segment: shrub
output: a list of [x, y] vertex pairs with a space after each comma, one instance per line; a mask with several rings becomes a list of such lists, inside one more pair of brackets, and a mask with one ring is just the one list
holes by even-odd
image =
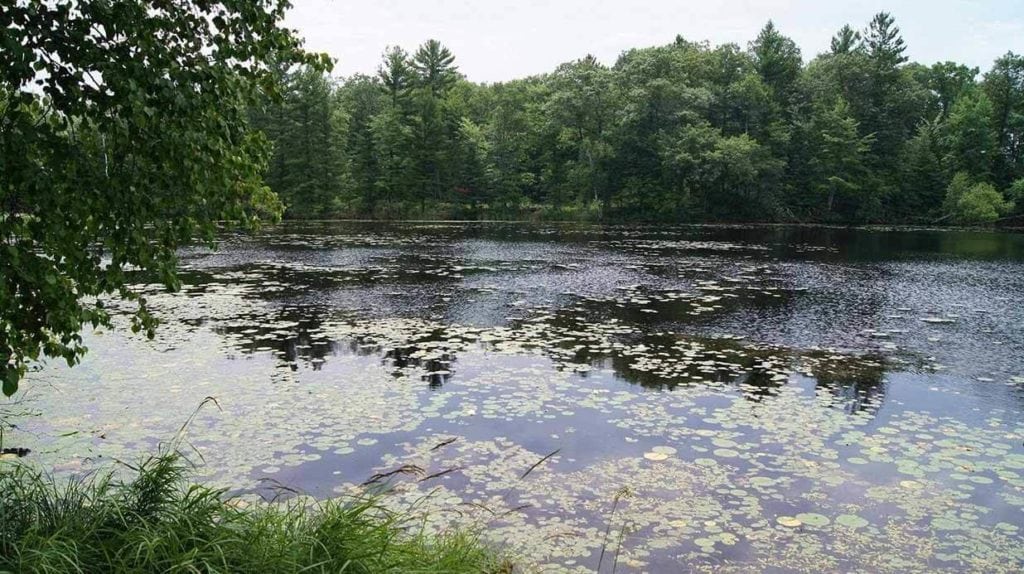
[[967, 175], [961, 172], [956, 174], [948, 187], [945, 202], [946, 211], [957, 223], [970, 224], [989, 223], [1013, 211], [1015, 205], [1003, 197], [991, 184], [983, 182], [972, 183]]

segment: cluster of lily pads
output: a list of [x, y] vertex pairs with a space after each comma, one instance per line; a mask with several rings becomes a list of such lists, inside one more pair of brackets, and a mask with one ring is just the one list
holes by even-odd
[[[33, 374], [23, 403], [47, 416], [24, 419], [13, 437], [57, 473], [81, 473], [152, 450], [175, 433], [205, 396], [218, 399], [196, 414], [187, 431], [200, 479], [251, 500], [294, 491], [320, 497], [341, 496], [390, 485], [389, 505], [420, 514], [426, 529], [470, 527], [511, 552], [526, 571], [655, 571], [746, 572], [752, 570], [910, 572], [953, 571], [1016, 572], [1024, 562], [1024, 417], [1014, 404], [963, 417], [886, 399], [893, 387], [942, 404], [960, 405], [958, 381], [943, 374], [936, 359], [900, 348], [907, 329], [953, 329], [956, 313], [903, 311], [886, 319], [892, 326], [864, 329], [862, 349], [794, 348], [722, 332], [697, 336], [671, 321], [725, 314], [746, 300], [782, 301], [805, 295], [803, 286], [787, 284], [762, 245], [673, 239], [673, 234], [627, 229], [610, 240], [589, 239], [576, 261], [474, 259], [452, 262], [436, 251], [411, 257], [402, 250], [431, 249], [430, 235], [448, 224], [428, 224], [397, 234], [275, 233], [258, 240], [286, 253], [355, 248], [344, 266], [314, 257], [217, 266], [202, 252], [186, 258], [189, 283], [175, 295], [148, 284], [138, 286], [166, 322], [154, 343], [110, 333], [89, 334], [90, 355], [73, 370], [55, 366]], [[621, 254], [618, 279], [657, 274], [673, 285], [627, 282], [578, 288], [597, 244]], [[401, 307], [385, 316], [332, 303], [355, 292], [367, 300], [403, 301], [411, 284], [429, 287], [428, 309]], [[487, 297], [501, 302], [500, 320], [471, 325], [451, 319], [448, 309]], [[531, 290], [528, 278], [541, 271], [565, 278], [563, 292]], [[658, 257], [692, 256], [694, 265], [663, 265]], [[1024, 377], [1000, 374], [999, 381], [1016, 388]], [[240, 259], [254, 239], [236, 238]], [[471, 248], [492, 253], [494, 246], [473, 244]], [[533, 229], [530, 237], [557, 232]]]

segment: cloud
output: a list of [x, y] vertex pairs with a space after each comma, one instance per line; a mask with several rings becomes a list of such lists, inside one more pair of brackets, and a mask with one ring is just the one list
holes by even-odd
[[339, 58], [338, 75], [374, 72], [386, 45], [402, 45], [410, 50], [427, 38], [438, 38], [455, 52], [462, 71], [475, 81], [497, 81], [549, 71], [558, 64], [591, 53], [610, 64], [623, 49], [668, 43], [678, 34], [695, 41], [733, 42], [745, 47], [769, 18], [800, 45], [806, 58], [826, 50], [832, 34], [846, 22], [861, 29], [875, 12], [891, 7], [908, 43], [908, 56], [923, 63], [952, 59], [987, 69], [993, 59], [1009, 50], [1024, 52], [1024, 2], [961, 0], [946, 1], [908, 0], [898, 3], [867, 0], [828, 2], [805, 0], [651, 0], [637, 1], [615, 0], [292, 0], [295, 5], [286, 22], [306, 37], [308, 47]]

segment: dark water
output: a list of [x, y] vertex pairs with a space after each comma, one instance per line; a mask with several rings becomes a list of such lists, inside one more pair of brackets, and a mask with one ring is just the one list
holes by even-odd
[[402, 224], [288, 224], [251, 237], [225, 237], [218, 251], [183, 252], [186, 289], [174, 295], [141, 285], [166, 322], [153, 344], [106, 332], [89, 335], [91, 354], [77, 369], [49, 368], [34, 375], [21, 405], [44, 415], [24, 419], [17, 438], [57, 471], [78, 472], [149, 449], [170, 437], [205, 396], [216, 397], [222, 410], [206, 406], [189, 429], [188, 440], [203, 457], [200, 478], [248, 496], [271, 496], [280, 485], [317, 497], [345, 495], [372, 476], [405, 468], [385, 481], [395, 488], [389, 503], [424, 514], [428, 528], [474, 527], [518, 557], [524, 571], [741, 571], [803, 572], [1020, 571], [1024, 555], [1024, 234], [773, 227], [608, 227], [507, 224]]

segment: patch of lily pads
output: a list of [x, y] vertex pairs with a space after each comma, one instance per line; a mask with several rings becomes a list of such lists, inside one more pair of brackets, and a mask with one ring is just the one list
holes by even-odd
[[[301, 481], [322, 496], [340, 496], [389, 485], [388, 505], [420, 514], [428, 531], [467, 526], [512, 552], [528, 571], [592, 572], [612, 554], [620, 571], [659, 571], [681, 563], [694, 572], [793, 571], [931, 572], [937, 570], [1015, 573], [1024, 562], [1024, 423], [1018, 410], [994, 408], [978, 421], [903, 405], [883, 410], [892, 372], [907, 372], [922, 392], [932, 392], [937, 361], [901, 352], [903, 327], [871, 326], [860, 331], [864, 349], [794, 348], [753, 340], [740, 333], [695, 336], [658, 317], [701, 319], [728, 312], [748, 300], [793, 301], [806, 293], [779, 280], [780, 269], [762, 246], [740, 243], [645, 238], [628, 231], [598, 245], [624, 253], [620, 273], [661, 274], [675, 282], [668, 288], [641, 283], [567, 293], [541, 301], [501, 283], [502, 274], [554, 273], [571, 277], [582, 270], [579, 261], [511, 260], [489, 255], [494, 245], [472, 245], [489, 256], [465, 262], [429, 250], [428, 226], [402, 234], [357, 233], [341, 236], [283, 232], [264, 237], [276, 249], [306, 253], [345, 249], [344, 265], [314, 258], [219, 266], [198, 253], [188, 260], [192, 282], [175, 295], [147, 283], [137, 286], [167, 322], [154, 343], [106, 332], [89, 334], [90, 356], [75, 370], [54, 366], [31, 375], [23, 404], [47, 416], [29, 418], [4, 437], [32, 450], [36, 460], [59, 474], [80, 474], [137, 456], [171, 437], [205, 396], [218, 399], [199, 412], [187, 431], [200, 479], [256, 499], [270, 481]], [[378, 316], [364, 309], [302, 299], [313, 288], [343, 296], [353, 289], [373, 303], [406, 298], [408, 282], [437, 286], [428, 311]], [[968, 320], [950, 313], [908, 310], [889, 318], [944, 333]], [[501, 301], [503, 318], [475, 325], [456, 320], [447, 314], [490, 297]], [[660, 264], [665, 256], [692, 257], [704, 262], [684, 269]], [[1024, 379], [1003, 373], [998, 380], [1016, 389]], [[234, 238], [235, 248], [246, 249], [252, 239]]]

